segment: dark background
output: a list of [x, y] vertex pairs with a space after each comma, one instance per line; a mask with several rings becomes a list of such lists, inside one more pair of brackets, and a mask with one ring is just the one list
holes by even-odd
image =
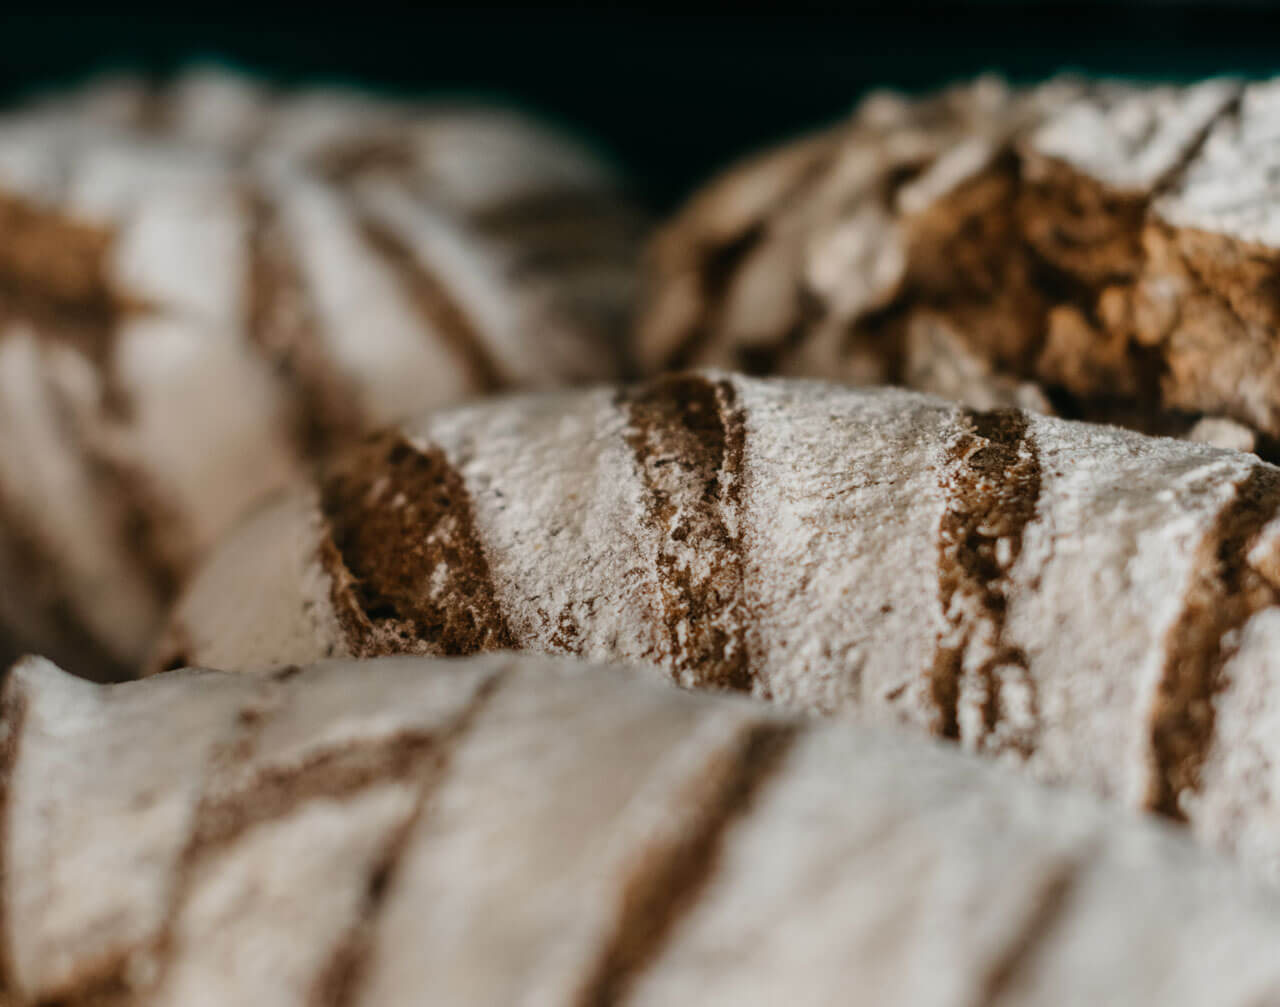
[[593, 139], [625, 168], [656, 210], [666, 210], [715, 169], [741, 153], [844, 114], [867, 88], [881, 84], [917, 91], [985, 70], [996, 70], [1016, 81], [1034, 79], [1064, 68], [1128, 77], [1184, 79], [1225, 72], [1262, 76], [1280, 73], [1280, 11], [1270, 3], [1190, 3], [1173, 0], [1103, 3], [1041, 3], [989, 2], [846, 4], [833, 8], [797, 3], [729, 15], [686, 7], [684, 15], [617, 9], [520, 11], [489, 7], [395, 13], [356, 3], [331, 12], [306, 8], [248, 9], [233, 15], [174, 14], [174, 8], [79, 15], [0, 15], [0, 101], [112, 67], [163, 73], [191, 60], [214, 60], [262, 72], [282, 81], [313, 79], [354, 82], [405, 93], [445, 92], [488, 95], [510, 100], [567, 124]]

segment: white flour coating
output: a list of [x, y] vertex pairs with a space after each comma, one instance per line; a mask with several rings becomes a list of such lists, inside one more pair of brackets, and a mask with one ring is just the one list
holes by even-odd
[[545, 361], [537, 359], [533, 347], [524, 343], [513, 308], [506, 294], [504, 281], [494, 256], [477, 249], [463, 232], [461, 223], [414, 198], [405, 189], [373, 182], [356, 195], [359, 201], [373, 220], [399, 238], [453, 293], [463, 311], [470, 320], [480, 344], [500, 368], [503, 380], [509, 380], [512, 373], [536, 374], [542, 380]]
[[[25, 707], [22, 732], [31, 741], [7, 780], [9, 795], [28, 794], [33, 814], [9, 819], [5, 841], [10, 857], [28, 860], [34, 869], [24, 880], [7, 874], [4, 894], [6, 929], [15, 988], [56, 987], [72, 982], [81, 960], [97, 958], [107, 931], [125, 945], [146, 941], [163, 925], [191, 821], [200, 802], [210, 761], [249, 694], [212, 677], [183, 675], [169, 677], [146, 695], [131, 696], [122, 706], [84, 682], [49, 673], [47, 663], [29, 659], [15, 675], [37, 675], [40, 700]], [[101, 776], [106, 765], [119, 766], [119, 776]], [[112, 809], [134, 808], [125, 818]]]
[[6, 326], [0, 339], [0, 484], [12, 526], [23, 526], [36, 544], [58, 558], [53, 568], [33, 569], [26, 542], [6, 543], [13, 528], [0, 528], [0, 611], [6, 626], [23, 627], [35, 637], [57, 640], [62, 630], [50, 614], [60, 590], [66, 590], [71, 604], [84, 611], [88, 630], [109, 649], [125, 649], [152, 632], [157, 615], [147, 585], [132, 556], [112, 531], [113, 511], [96, 503], [100, 492], [79, 448], [86, 416], [97, 414], [102, 392], [97, 376], [84, 358], [66, 348], [42, 343], [28, 327], [19, 323]]
[[[396, 989], [432, 989], [449, 1003], [569, 1003], [606, 947], [627, 904], [617, 881], [645, 870], [644, 855], [695, 831], [721, 778], [714, 761], [725, 756], [755, 719], [750, 710], [736, 706], [715, 712], [673, 707], [669, 694], [636, 687], [621, 676], [596, 682], [566, 675], [539, 692], [501, 687], [484, 714], [493, 731], [468, 733], [454, 751], [449, 773], [409, 841], [410, 851], [402, 862], [402, 885], [387, 902], [377, 933], [368, 984], [357, 1003], [371, 1005], [394, 1001]], [[545, 732], [549, 725], [582, 724], [567, 744], [548, 744]], [[524, 840], [510, 853], [506, 822], [523, 821]], [[528, 770], [536, 763], [558, 784], [546, 790]], [[450, 878], [471, 877], [475, 883], [455, 888]], [[579, 711], [592, 711], [588, 721], [579, 720]], [[617, 702], [624, 691], [635, 703]], [[425, 892], [440, 894], [423, 904]], [[485, 967], [501, 960], [505, 968]]]
[[1167, 660], [1165, 640], [1169, 625], [1181, 612], [1197, 546], [1223, 506], [1233, 499], [1233, 485], [1260, 464], [1254, 457], [1233, 452], [1192, 449], [1173, 439], [1140, 439], [1124, 431], [1037, 417], [1031, 428], [1041, 462], [1041, 487], [1036, 520], [1025, 530], [1021, 558], [1012, 572], [1005, 638], [1028, 652], [1038, 707], [1034, 731], [1039, 738], [1028, 768], [1041, 779], [1072, 779], [1133, 806], [1141, 805], [1151, 775], [1145, 731], [1155, 689]]
[[560, 136], [556, 145], [547, 144], [541, 130], [517, 115], [498, 109], [478, 109], [442, 104], [435, 106], [411, 134], [420, 160], [416, 168], [419, 184], [427, 191], [440, 191], [440, 204], [459, 207], [463, 212], [476, 211], [546, 190], [601, 189], [610, 185], [610, 174], [591, 152], [568, 137]]
[[1147, 192], [1164, 180], [1171, 168], [1183, 161], [1213, 122], [1239, 94], [1242, 85], [1233, 80], [1213, 79], [1186, 87], [1101, 83], [1090, 89], [1084, 96], [1056, 111], [1027, 138], [1027, 146], [1039, 154], [1066, 162], [1077, 170], [1115, 190]]
[[1280, 832], [1280, 763], [1274, 755], [1274, 742], [1280, 725], [1280, 612], [1268, 609], [1254, 616], [1238, 634], [1239, 649], [1224, 671], [1232, 686], [1216, 702], [1219, 735], [1230, 742], [1216, 745], [1205, 765], [1203, 787], [1199, 793], [1187, 796], [1188, 814], [1202, 838], [1247, 859], [1263, 859], [1272, 856], [1273, 837]]
[[[902, 131], [903, 120], [887, 114], [877, 127], [890, 144], [916, 157], [925, 152], [933, 158], [923, 172], [903, 185], [895, 195], [895, 209], [909, 215], [921, 212], [989, 166], [1005, 145], [1025, 130], [1057, 113], [1082, 91], [1082, 83], [1070, 78], [1054, 79], [1028, 89], [1012, 89], [996, 77], [978, 79], [969, 86], [954, 86], [936, 100], [948, 113], [941, 117], [930, 116], [931, 103], [925, 102], [918, 109], [906, 104], [896, 115], [904, 117], [908, 127]], [[904, 156], [880, 169], [909, 165], [913, 156]]]
[[299, 268], [317, 310], [320, 334], [326, 353], [358, 391], [359, 408], [375, 425], [406, 414], [417, 400], [449, 402], [466, 389], [468, 379], [462, 362], [436, 339], [424, 338], [423, 326], [386, 263], [370, 256], [345, 199], [329, 187], [303, 177], [288, 182], [278, 202], [285, 232], [298, 252]]
[[[440, 528], [472, 528], [486, 583], [466, 597], [452, 595], [472, 567], [412, 565], [417, 533], [376, 555], [338, 555], [315, 497], [296, 496], [257, 516], [218, 549], [178, 605], [160, 661], [252, 668], [334, 654], [441, 649], [441, 644], [380, 635], [352, 637], [334, 606], [386, 605], [410, 611], [413, 597], [382, 597], [377, 563], [391, 562], [437, 606], [478, 612], [520, 649], [652, 662], [686, 687], [739, 688], [793, 707], [912, 724], [1019, 767], [1041, 780], [1072, 783], [1129, 805], [1175, 811], [1153, 796], [1183, 761], [1157, 739], [1165, 689], [1191, 689], [1178, 703], [1223, 710], [1221, 724], [1189, 739], [1203, 789], [1181, 789], [1177, 804], [1198, 834], [1243, 855], [1265, 873], [1280, 874], [1280, 830], [1267, 825], [1280, 785], [1228, 768], [1243, 759], [1280, 759], [1264, 722], [1226, 729], [1227, 718], [1251, 718], [1271, 676], [1267, 646], [1253, 641], [1280, 608], [1268, 593], [1246, 625], [1232, 621], [1226, 593], [1232, 576], [1279, 582], [1274, 515], [1280, 508], [1280, 472], [1251, 455], [1008, 410], [981, 414], [901, 390], [852, 390], [814, 382], [763, 380], [707, 372], [655, 380], [646, 385], [503, 399], [430, 414], [403, 428], [414, 450], [443, 456], [461, 481]], [[375, 488], [391, 514], [419, 504], [375, 466], [350, 491], [359, 499]], [[720, 432], [742, 451], [725, 450], [713, 472], [704, 453]], [[373, 593], [357, 603], [345, 586], [354, 575]], [[1261, 754], [1250, 756], [1232, 746], [1248, 735]], [[1241, 799], [1234, 780], [1268, 797]], [[477, 590], [491, 599], [491, 614], [476, 606]]]
[[946, 433], [955, 424], [956, 408], [893, 390], [871, 390], [851, 397], [814, 382], [739, 382], [746, 421], [743, 523], [746, 527], [747, 639], [760, 690], [786, 703], [829, 712], [859, 708], [926, 727], [935, 719], [919, 673], [930, 661], [941, 622], [936, 600], [937, 529], [943, 506], [936, 467]]
[[1238, 112], [1216, 123], [1201, 150], [1186, 168], [1176, 186], [1158, 200], [1155, 209], [1162, 218], [1179, 227], [1195, 228], [1273, 247], [1280, 245], [1280, 208], [1277, 204], [1276, 170], [1280, 159], [1280, 80], [1252, 83], [1244, 88]]
[[[262, 496], [265, 487], [275, 487], [300, 475], [304, 468], [288, 431], [290, 416], [270, 372], [244, 343], [218, 339], [205, 328], [185, 325], [172, 316], [125, 321], [117, 334], [116, 361], [119, 384], [134, 404], [131, 426], [107, 449], [124, 463], [132, 463], [137, 476], [151, 486], [162, 487], [175, 518], [166, 548], [184, 564], [194, 563], [235, 518]], [[193, 451], [190, 437], [214, 431], [200, 451]], [[228, 408], [227, 389], [235, 387], [234, 408]]]
[[[915, 103], [889, 92], [866, 97], [847, 124], [740, 164], [697, 194], [658, 240], [657, 273], [644, 313], [637, 352], [645, 366], [656, 368], [678, 349], [683, 334], [703, 309], [703, 295], [681, 282], [701, 268], [697, 258], [711, 248], [745, 238], [758, 226], [762, 231], [734, 270], [714, 317], [703, 323], [711, 330], [695, 354], [697, 364], [727, 366], [738, 346], [773, 346], [794, 320], [799, 290], [818, 295], [833, 318], [844, 324], [885, 305], [899, 289], [913, 218], [985, 169], [1012, 139], [1081, 92], [1079, 82], [1058, 79], [1033, 88], [1014, 91], [996, 78], [979, 78]], [[841, 377], [863, 383], [877, 383], [884, 375], [859, 372], [857, 360], [838, 361], [842, 349], [806, 344], [782, 368], [793, 373]]]
[[[195, 71], [161, 87], [119, 77], [31, 104], [0, 120], [0, 345], [33, 336], [39, 347], [0, 353], [5, 383], [33, 385], [19, 394], [63, 398], [66, 371], [75, 369], [74, 427], [40, 409], [0, 430], [15, 445], [0, 477], [0, 519], [50, 573], [32, 599], [1, 602], [6, 636], [18, 646], [51, 654], [93, 678], [127, 675], [151, 640], [173, 582], [253, 502], [292, 481], [315, 451], [366, 426], [390, 421], [498, 387], [547, 386], [616, 376], [641, 221], [623, 204], [609, 171], [574, 140], [500, 110], [382, 100], [336, 89], [278, 94], [259, 83], [219, 71]], [[36, 469], [34, 443], [61, 454], [46, 469], [78, 469], [76, 499], [33, 509], [27, 498], [70, 490], [70, 474], [55, 488]], [[589, 213], [593, 230], [542, 236], [564, 214]], [[9, 596], [27, 575], [0, 557], [0, 591]], [[366, 230], [373, 225], [396, 238], [393, 249]], [[17, 400], [0, 404], [0, 413], [17, 412]]]
[[[645, 523], [641, 489], [627, 471], [634, 458], [623, 437], [626, 420], [614, 403], [614, 389], [602, 388], [571, 396], [553, 393], [521, 399], [518, 408], [506, 409], [482, 403], [412, 421], [403, 428], [413, 443], [438, 445], [465, 481], [496, 589], [511, 630], [523, 646], [544, 652], [566, 647], [556, 639], [572, 640], [572, 651], [593, 659], [654, 659], [663, 648], [655, 624], [661, 618], [653, 560], [659, 535]], [[612, 493], [595, 492], [601, 486], [613, 486]]]
[[867, 384], [901, 384], [985, 409], [995, 399], [1062, 414], [1177, 436], [1190, 434], [1199, 422], [1241, 424], [1244, 433], [1280, 437], [1280, 405], [1274, 350], [1278, 329], [1269, 279], [1277, 267], [1280, 230], [1274, 170], [1280, 135], [1280, 83], [1213, 79], [1185, 86], [1059, 78], [1024, 89], [981, 77], [920, 98], [873, 93], [844, 122], [734, 166], [700, 190], [660, 231], [652, 246], [634, 353], [648, 374], [694, 365]]
[[119, 1005], [249, 1003], [265, 989], [282, 1006], [340, 997], [352, 1004], [718, 1003], [815, 1005], [849, 999], [909, 1005], [1041, 1005], [1090, 1002], [1247, 1005], [1269, 1002], [1280, 988], [1280, 900], [1166, 826], [1132, 820], [1080, 796], [1036, 787], [957, 752], [886, 730], [785, 718], [743, 700], [684, 693], [653, 682], [641, 669], [489, 654], [457, 662], [412, 658], [328, 662], [272, 674], [238, 675], [192, 670], [105, 689], [72, 679], [41, 658], [22, 661], [5, 682], [0, 720], [7, 744], [3, 981], [15, 1006], [83, 997], [106, 984]]
[[280, 156], [291, 161], [323, 160], [335, 150], [372, 143], [410, 150], [412, 179], [442, 205], [472, 212], [513, 199], [555, 189], [607, 190], [615, 183], [610, 171], [586, 145], [574, 137], [555, 133], [517, 113], [505, 109], [452, 100], [404, 101], [364, 94], [341, 87], [315, 86], [296, 92], [275, 92], [264, 83], [215, 67], [197, 67], [179, 73], [162, 93], [141, 79], [120, 75], [99, 78], [80, 89], [33, 100], [19, 113], [21, 122], [70, 127], [72, 134], [82, 134], [86, 128], [145, 129], [158, 119], [169, 134], [188, 145], [248, 156]]
[[1241, 451], [1253, 451], [1256, 446], [1256, 436], [1248, 427], [1231, 420], [1220, 418], [1206, 418], [1197, 422], [1188, 434], [1188, 439], [1218, 447]]
[[[201, 654], [200, 661], [209, 666], [239, 668], [269, 668], [298, 661], [309, 662], [352, 654], [332, 605], [332, 581], [316, 554], [327, 531], [313, 495], [300, 493], [270, 502], [249, 516], [208, 558], [205, 567], [211, 576], [191, 582], [182, 600], [202, 613], [203, 619], [172, 623], [160, 646], [167, 652], [173, 651], [179, 664], [189, 664], [188, 654]], [[219, 586], [225, 579], [236, 578], [245, 567], [253, 566], [261, 579], [253, 592], [224, 592]]]
[[169, 117], [174, 134], [189, 142], [205, 144], [222, 149], [246, 148], [263, 140], [268, 117], [265, 111], [268, 95], [265, 87], [251, 79], [212, 69], [196, 68], [183, 73], [173, 83], [170, 95]]
[[[167, 1007], [220, 1007], [232, 987], [273, 1004], [303, 1003], [300, 992], [328, 965], [332, 947], [343, 941], [350, 919], [357, 917], [366, 898], [367, 877], [376, 872], [389, 836], [413, 811], [414, 795], [407, 785], [371, 786], [339, 807], [317, 800], [280, 823], [257, 827], [226, 853], [212, 856], [193, 871], [190, 883], [195, 891], [172, 924], [173, 964], [148, 1002]], [[302, 907], [293, 894], [305, 890], [315, 894]], [[226, 980], [233, 969], [235, 981]]]

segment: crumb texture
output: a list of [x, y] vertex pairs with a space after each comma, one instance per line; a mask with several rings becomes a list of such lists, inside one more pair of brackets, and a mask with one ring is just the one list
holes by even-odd
[[1280, 910], [1273, 894], [1165, 827], [1119, 815], [1084, 797], [1033, 786], [953, 750], [875, 728], [786, 717], [738, 698], [677, 691], [628, 667], [594, 667], [568, 659], [490, 654], [449, 662], [419, 656], [331, 662], [246, 675], [186, 669], [113, 688], [88, 684], [35, 657], [17, 665], [0, 694], [3, 885], [0, 889], [0, 992], [6, 1004], [141, 1005], [270, 1002], [318, 1007], [423, 1003], [661, 1004], [703, 1002], [826, 1004], [857, 991], [872, 1003], [1030, 1005], [1090, 999], [1240, 1006], [1269, 1002], [1280, 989]]

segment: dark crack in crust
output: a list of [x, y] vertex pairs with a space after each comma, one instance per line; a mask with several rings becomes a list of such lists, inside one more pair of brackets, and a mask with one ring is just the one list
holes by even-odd
[[[388, 884], [426, 800], [443, 775], [458, 739], [467, 732], [506, 677], [501, 671], [480, 682], [471, 698], [455, 717], [431, 730], [406, 730], [383, 738], [343, 744], [314, 753], [305, 764], [245, 771], [258, 746], [263, 731], [290, 700], [291, 682], [301, 669], [290, 665], [268, 676], [242, 705], [234, 726], [211, 760], [202, 794], [178, 868], [162, 930], [149, 949], [155, 961], [169, 963], [177, 925], [197, 878], [199, 868], [235, 843], [247, 829], [286, 819], [293, 810], [313, 800], [343, 800], [374, 786], [403, 781], [417, 790], [412, 812], [388, 834], [357, 915], [316, 980], [314, 1003], [341, 1005], [357, 987], [365, 948]], [[132, 1002], [141, 990], [121, 979], [124, 1002]], [[160, 988], [166, 978], [163, 971], [145, 983], [148, 989]], [[99, 1001], [75, 999], [66, 1002], [88, 1005]], [[94, 988], [81, 985], [86, 995]]]
[[364, 216], [359, 221], [360, 229], [366, 243], [390, 268], [415, 309], [426, 324], [426, 331], [437, 334], [464, 366], [473, 391], [480, 394], [495, 392], [509, 383], [491, 354], [484, 335], [455, 296], [408, 244], [390, 228]]
[[1199, 545], [1182, 611], [1168, 633], [1164, 644], [1165, 664], [1150, 715], [1149, 737], [1152, 778], [1145, 801], [1146, 807], [1175, 820], [1186, 821], [1180, 795], [1200, 789], [1202, 766], [1215, 739], [1215, 696], [1224, 685], [1224, 668], [1239, 648], [1239, 632], [1255, 613], [1280, 603], [1278, 588], [1248, 562], [1247, 555], [1261, 529], [1280, 512], [1280, 471], [1260, 464], [1244, 478]]
[[345, 934], [333, 949], [328, 962], [314, 983], [311, 1003], [325, 1007], [347, 1007], [358, 1002], [361, 985], [366, 979], [376, 925], [415, 828], [427, 809], [431, 794], [447, 773], [455, 749], [507, 680], [508, 672], [498, 672], [483, 682], [461, 714], [432, 737], [421, 755], [407, 767], [407, 775], [417, 780], [418, 794], [414, 809], [405, 822], [388, 837], [381, 855], [367, 877], [361, 905]]
[[267, 359], [293, 397], [295, 438], [306, 458], [317, 458], [356, 438], [365, 426], [354, 388], [337, 372], [320, 340], [310, 296], [306, 290], [297, 258], [272, 203], [257, 192], [245, 197], [250, 224], [248, 243], [248, 308], [246, 327], [249, 344]]
[[622, 1001], [631, 983], [655, 960], [681, 918], [696, 905], [703, 890], [715, 875], [725, 838], [735, 824], [750, 814], [753, 806], [781, 768], [797, 737], [796, 727], [783, 724], [758, 724], [745, 733], [728, 766], [709, 766], [707, 772], [720, 775], [695, 827], [659, 847], [651, 849], [622, 882], [621, 910], [614, 927], [573, 1002], [574, 1007], [605, 1007]]
[[[938, 600], [948, 629], [940, 635], [929, 677], [931, 695], [938, 710], [937, 734], [954, 740], [962, 736], [959, 712], [962, 694], [973, 689], [981, 702], [982, 735], [974, 740], [983, 746], [1001, 744], [996, 734], [1002, 718], [999, 672], [1020, 668], [1022, 681], [1030, 688], [1028, 655], [1003, 640], [1009, 574], [1021, 552], [1024, 529], [1034, 520], [1042, 482], [1039, 457], [1026, 414], [1013, 409], [988, 412], [965, 412], [961, 433], [948, 448], [943, 483], [947, 506], [938, 530]], [[968, 673], [965, 668], [965, 656], [976, 648], [982, 660]], [[1028, 744], [1015, 736], [1014, 745]]]
[[246, 784], [212, 796], [202, 807], [192, 841], [200, 849], [229, 846], [239, 836], [261, 822], [282, 819], [298, 806], [316, 799], [340, 800], [363, 790], [371, 785], [403, 780], [411, 777], [437, 741], [431, 732], [407, 731], [373, 742], [364, 742], [322, 752], [300, 766], [279, 767], [262, 771]]
[[1007, 995], [1015, 992], [1019, 977], [1033, 962], [1038, 951], [1047, 946], [1055, 925], [1065, 917], [1072, 893], [1076, 886], [1086, 857], [1079, 856], [1061, 862], [1040, 881], [1031, 913], [1014, 939], [995, 960], [984, 979], [982, 997], [976, 1002], [986, 1005], [996, 1005]]
[[[1135, 281], [1142, 267], [1141, 236], [1147, 199], [1112, 191], [1059, 162], [1041, 157], [1033, 165], [1008, 152], [986, 170], [905, 223], [910, 258], [901, 290], [881, 313], [900, 319], [898, 343], [911, 319], [920, 313], [947, 320], [970, 347], [1004, 374], [1041, 383], [1064, 415], [1080, 419], [1113, 419], [1123, 408], [1132, 424], [1158, 433], [1162, 366], [1159, 355], [1119, 331], [1123, 294]], [[863, 343], [877, 333], [876, 318], [856, 322], [849, 339]], [[885, 354], [901, 352], [881, 337], [871, 342]]]
[[[1276, 351], [1280, 338], [1280, 250], [1221, 235], [1152, 222], [1143, 236], [1152, 276], [1143, 278], [1131, 293], [1129, 319], [1133, 340], [1162, 354], [1167, 367], [1160, 377], [1160, 394], [1170, 408], [1224, 415], [1261, 432], [1272, 441], [1280, 434], [1280, 397], [1271, 392], [1280, 380]], [[1273, 441], [1258, 452], [1270, 461], [1280, 459]], [[1177, 303], [1170, 303], [1168, 290], [1178, 291]]]
[[321, 484], [322, 508], [332, 536], [321, 547], [321, 560], [333, 579], [332, 597], [353, 653], [358, 656], [403, 653], [459, 655], [514, 647], [514, 640], [497, 597], [485, 552], [475, 527], [470, 497], [462, 478], [438, 447], [419, 448], [396, 434], [375, 436], [326, 469]]
[[620, 400], [629, 420], [627, 438], [647, 494], [647, 504], [653, 525], [662, 532], [656, 560], [666, 642], [663, 660], [682, 684], [751, 692], [753, 684], [744, 632], [747, 619], [743, 589], [744, 548], [741, 494], [745, 428], [733, 384], [692, 375], [677, 375], [625, 390]]
[[194, 666], [190, 655], [194, 652], [194, 644], [189, 630], [181, 618], [172, 613], [160, 637], [153, 647], [142, 673], [142, 678], [159, 673], [174, 671]]
[[116, 235], [109, 229], [82, 222], [52, 210], [35, 207], [20, 199], [0, 193], [0, 281], [0, 330], [14, 324], [27, 326], [40, 339], [67, 345], [91, 361], [103, 377], [104, 406], [112, 416], [127, 417], [129, 410], [128, 398], [117, 382], [112, 358], [119, 328], [125, 317], [143, 310], [145, 306], [114, 288], [108, 263]]

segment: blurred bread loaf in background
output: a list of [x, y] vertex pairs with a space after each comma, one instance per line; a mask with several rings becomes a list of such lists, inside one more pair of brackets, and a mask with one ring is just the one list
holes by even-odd
[[1280, 430], [1280, 302], [1280, 201], [1272, 180], [1280, 164], [1280, 81], [1208, 80], [1184, 86], [1062, 78], [1024, 88], [985, 76], [922, 98], [875, 92], [843, 123], [743, 162], [702, 188], [661, 232], [651, 250], [637, 352], [649, 371], [687, 365], [734, 367], [760, 374], [807, 375], [862, 384], [894, 383], [954, 398], [978, 409], [1015, 406], [1259, 451], [1274, 458]]
[[467, 104], [390, 101], [336, 88], [278, 92], [245, 77], [208, 69], [155, 86], [120, 77], [29, 103], [0, 117], [0, 636], [10, 651], [37, 650], [94, 679], [127, 676], [149, 644], [164, 606], [195, 561], [236, 516], [305, 470], [310, 461], [361, 431], [430, 407], [505, 388], [556, 385], [618, 376], [632, 299], [641, 216], [625, 202], [612, 171], [577, 141], [510, 111]]

